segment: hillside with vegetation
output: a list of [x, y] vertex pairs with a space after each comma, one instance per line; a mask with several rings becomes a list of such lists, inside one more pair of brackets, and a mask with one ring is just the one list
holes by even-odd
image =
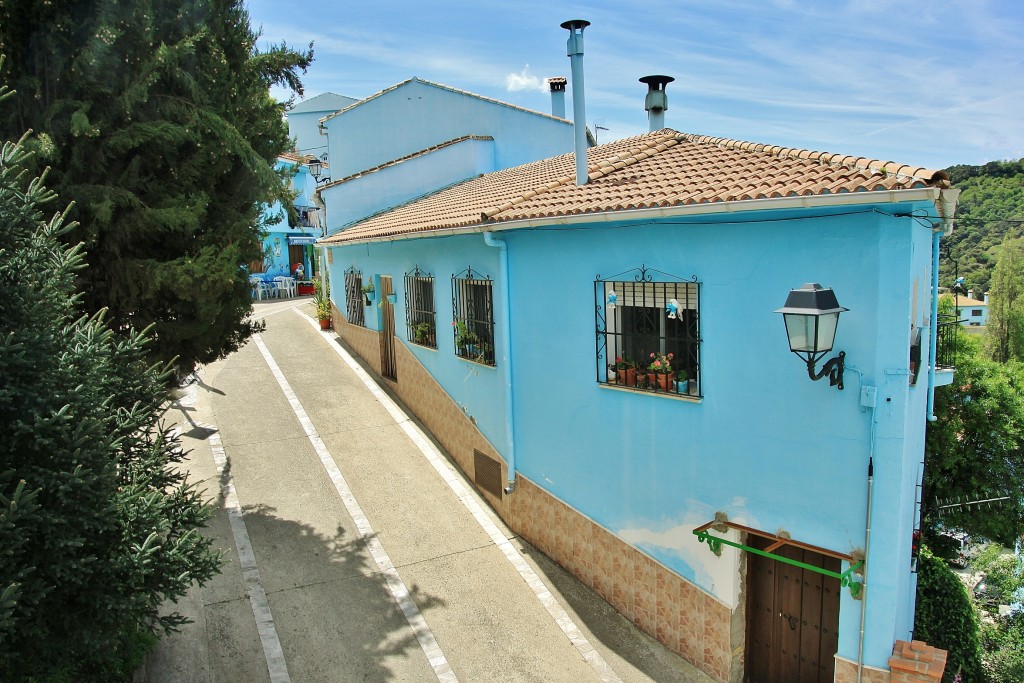
[[950, 258], [942, 259], [940, 271], [941, 285], [950, 286], [957, 275], [964, 278], [966, 287], [982, 293], [989, 290], [996, 259], [1001, 245], [1006, 237], [1015, 238], [1024, 234], [1024, 158], [1016, 161], [993, 161], [980, 166], [957, 165], [944, 169], [955, 187], [961, 190], [955, 230], [948, 241]]

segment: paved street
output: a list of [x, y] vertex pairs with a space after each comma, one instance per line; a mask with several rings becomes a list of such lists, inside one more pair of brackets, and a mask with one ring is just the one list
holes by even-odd
[[566, 572], [514, 536], [471, 489], [429, 438], [363, 371], [330, 334], [318, 331], [308, 300], [257, 302], [256, 311], [268, 328], [236, 354], [202, 369], [199, 380], [168, 414], [191, 452], [186, 466], [216, 510], [208, 531], [227, 557], [222, 574], [178, 603], [177, 609], [195, 621], [180, 634], [161, 642], [139, 677], [151, 683], [171, 681], [291, 681], [711, 681], [635, 627]]

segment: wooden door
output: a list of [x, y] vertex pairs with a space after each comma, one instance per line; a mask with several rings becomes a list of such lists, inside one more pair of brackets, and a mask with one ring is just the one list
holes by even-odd
[[380, 296], [381, 318], [382, 323], [380, 339], [381, 361], [381, 374], [387, 378], [397, 382], [397, 366], [395, 354], [395, 330], [394, 307], [387, 296], [394, 294], [391, 276], [380, 275], [381, 291]]
[[[832, 683], [838, 642], [840, 581], [835, 578], [776, 560], [749, 553], [747, 557], [747, 584], [748, 590], [745, 683]], [[774, 554], [835, 572], [840, 571], [840, 560], [811, 551], [784, 545]], [[749, 541], [753, 547], [762, 548], [767, 547], [767, 540], [752, 537]]]

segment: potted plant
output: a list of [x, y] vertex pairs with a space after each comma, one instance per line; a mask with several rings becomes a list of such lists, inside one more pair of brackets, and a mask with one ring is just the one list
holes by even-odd
[[676, 370], [675, 375], [677, 393], [689, 394], [689, 384], [687, 380], [688, 375], [686, 370]]
[[611, 362], [613, 363], [608, 364], [606, 368], [607, 377], [606, 381], [610, 384], [614, 384], [617, 383], [617, 376], [618, 372], [616, 362]]
[[675, 381], [675, 377], [670, 364], [675, 354], [650, 353], [651, 362], [648, 366], [648, 381], [652, 388], [656, 386], [663, 391], [667, 391], [671, 383]]
[[325, 330], [330, 328], [331, 324], [331, 303], [329, 298], [324, 296], [322, 290], [318, 289], [314, 292], [313, 301], [317, 317], [320, 323], [320, 327]]
[[432, 345], [433, 327], [429, 322], [424, 321], [417, 324], [414, 328], [414, 340], [417, 344], [426, 345]]
[[477, 356], [477, 346], [480, 342], [478, 335], [469, 329], [465, 322], [461, 321], [454, 321], [452, 324], [455, 329], [455, 341], [457, 353], [462, 349], [463, 353], [459, 355]]
[[618, 356], [615, 365], [618, 375], [618, 383], [627, 386], [636, 386], [636, 373], [635, 364], [622, 356]]
[[371, 305], [372, 300], [375, 289], [373, 283], [371, 283], [364, 285], [361, 290], [363, 294], [364, 298], [364, 304], [367, 306]]

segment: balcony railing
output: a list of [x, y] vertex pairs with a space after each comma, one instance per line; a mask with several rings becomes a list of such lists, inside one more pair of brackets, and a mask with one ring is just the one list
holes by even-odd
[[948, 314], [939, 314], [938, 319], [936, 361], [934, 366], [938, 369], [955, 369], [957, 350], [957, 337], [959, 328], [962, 322], [956, 315]]

